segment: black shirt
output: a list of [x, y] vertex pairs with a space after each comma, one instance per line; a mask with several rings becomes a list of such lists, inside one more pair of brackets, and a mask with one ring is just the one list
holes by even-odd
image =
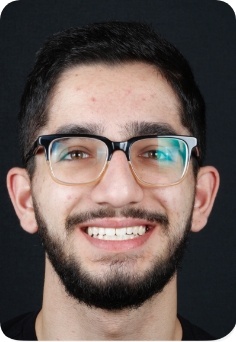
[[[12, 339], [18, 340], [33, 341], [37, 341], [37, 338], [35, 330], [35, 324], [36, 318], [38, 314], [38, 310], [37, 312], [32, 312], [24, 314], [1, 324], [2, 332], [8, 337]], [[216, 339], [203, 330], [189, 322], [189, 321], [178, 315], [179, 320], [181, 324], [183, 332], [182, 341], [188, 341], [197, 340], [199, 341], [214, 340]]]

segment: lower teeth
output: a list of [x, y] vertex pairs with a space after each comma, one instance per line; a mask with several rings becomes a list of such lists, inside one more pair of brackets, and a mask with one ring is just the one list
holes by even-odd
[[109, 236], [105, 235], [101, 236], [102, 235], [92, 236], [92, 237], [97, 239], [106, 240], [117, 240], [115, 241], [123, 240], [127, 240], [136, 238], [142, 235], [136, 235], [130, 234], [132, 235], [119, 236], [113, 235], [115, 236]]

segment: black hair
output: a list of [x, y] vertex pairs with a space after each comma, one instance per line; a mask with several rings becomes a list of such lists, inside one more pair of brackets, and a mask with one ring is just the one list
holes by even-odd
[[[198, 141], [198, 146], [200, 154], [199, 163], [202, 164], [205, 152], [205, 107], [203, 98], [199, 90], [188, 62], [176, 48], [170, 43], [158, 35], [149, 25], [136, 22], [122, 22], [115, 21], [91, 24], [81, 27], [71, 28], [55, 34], [49, 38], [37, 53], [34, 67], [28, 77], [22, 98], [19, 116], [19, 124], [20, 142], [23, 162], [25, 165], [25, 157], [37, 136], [40, 129], [46, 125], [48, 118], [47, 108], [53, 89], [62, 73], [67, 69], [80, 64], [92, 64], [101, 63], [113, 65], [129, 62], [143, 62], [154, 66], [169, 83], [179, 98], [181, 106], [181, 122]], [[32, 159], [27, 166], [29, 173], [32, 169]]]

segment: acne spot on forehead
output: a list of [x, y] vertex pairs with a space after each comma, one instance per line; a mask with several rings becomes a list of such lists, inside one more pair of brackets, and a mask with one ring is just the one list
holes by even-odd
[[96, 102], [96, 98], [95, 97], [91, 97], [91, 101], [94, 102]]

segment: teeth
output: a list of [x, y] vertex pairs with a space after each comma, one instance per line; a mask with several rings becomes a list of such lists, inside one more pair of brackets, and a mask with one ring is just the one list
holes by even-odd
[[126, 235], [126, 228], [119, 228], [121, 229], [116, 229], [116, 236], [121, 236]]
[[86, 231], [90, 236], [98, 239], [107, 240], [125, 240], [132, 239], [136, 237], [140, 236], [146, 233], [146, 226], [132, 226], [134, 227], [129, 227], [119, 228], [115, 229], [115, 228], [92, 227], [88, 227]]
[[131, 235], [129, 234], [133, 234], [133, 228], [132, 227], [128, 227], [126, 233], [126, 234]]

